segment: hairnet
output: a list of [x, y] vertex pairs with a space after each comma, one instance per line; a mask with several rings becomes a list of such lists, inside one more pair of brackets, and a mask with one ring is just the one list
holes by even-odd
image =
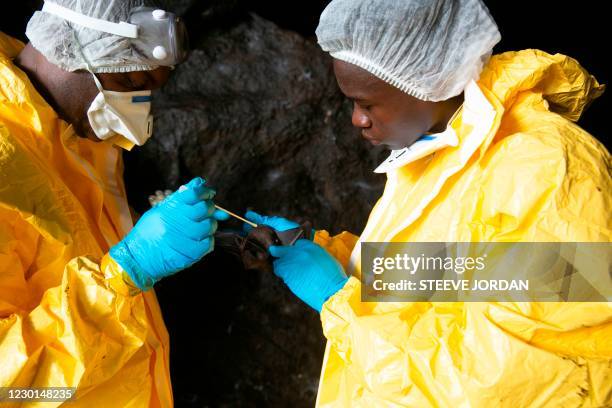
[[[129, 38], [119, 36], [95, 30], [76, 24], [71, 23], [57, 16], [41, 11], [36, 11], [29, 21], [26, 30], [26, 35], [34, 47], [45, 56], [48, 61], [68, 71], [72, 71], [88, 68], [83, 56], [87, 59], [94, 72], [99, 73], [141, 71], [152, 70], [158, 67], [147, 63], [142, 53], [138, 51]], [[52, 0], [57, 4], [88, 16], [117, 23], [128, 20], [130, 9], [140, 6], [151, 6], [151, 2], [144, 0]], [[79, 42], [82, 47], [82, 55], [79, 49]]]
[[471, 79], [477, 79], [494, 46], [501, 38], [495, 22], [481, 0], [333, 0], [323, 12], [316, 32], [320, 46], [335, 58], [359, 66], [386, 82], [419, 99], [429, 101], [441, 101], [459, 95]]

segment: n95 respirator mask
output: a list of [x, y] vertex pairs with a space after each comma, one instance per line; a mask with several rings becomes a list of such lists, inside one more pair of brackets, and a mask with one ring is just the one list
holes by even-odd
[[151, 90], [127, 92], [120, 92], [104, 90], [96, 77], [92, 74], [99, 92], [92, 102], [87, 113], [90, 125], [98, 138], [104, 140], [120, 135], [134, 145], [142, 146], [151, 136], [152, 132], [153, 118], [151, 114]]

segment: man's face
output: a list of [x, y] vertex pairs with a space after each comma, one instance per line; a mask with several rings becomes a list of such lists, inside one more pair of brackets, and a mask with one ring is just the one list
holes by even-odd
[[436, 102], [428, 102], [422, 101], [405, 93], [381, 80], [360, 67], [335, 59], [334, 64], [334, 70], [338, 84], [342, 92], [354, 103], [352, 119], [353, 125], [362, 130], [362, 136], [375, 145], [385, 145], [392, 149], [399, 149], [410, 146], [425, 133], [431, 130], [435, 123], [436, 107]]
[[[72, 103], [67, 103], [63, 110], [62, 116], [73, 125], [77, 133], [81, 136], [94, 141], [101, 141], [95, 134], [89, 123], [87, 112], [91, 103], [99, 91], [96, 86], [91, 73], [87, 72], [74, 72], [69, 74], [69, 78], [62, 78], [68, 85], [65, 90], [73, 95]], [[170, 74], [170, 69], [166, 67], [161, 67], [154, 70], [120, 73], [108, 73], [96, 74], [104, 90], [123, 92], [128, 92], [146, 90], [154, 90], [159, 88], [167, 82]]]

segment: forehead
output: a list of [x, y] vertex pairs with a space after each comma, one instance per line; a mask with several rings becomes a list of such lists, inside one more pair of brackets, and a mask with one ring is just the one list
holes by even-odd
[[395, 88], [375, 76], [369, 72], [353, 64], [336, 59], [334, 59], [334, 70], [339, 85], [345, 95], [352, 98], [361, 98], [387, 95], [394, 92]]

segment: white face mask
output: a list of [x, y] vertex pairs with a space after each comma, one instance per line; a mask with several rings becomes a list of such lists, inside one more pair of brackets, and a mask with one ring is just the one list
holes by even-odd
[[92, 74], [97, 87], [100, 91], [91, 104], [87, 112], [90, 125], [99, 139], [104, 140], [120, 135], [129, 141], [128, 145], [136, 145], [141, 146], [150, 138], [152, 131], [153, 118], [150, 114], [151, 106], [151, 90], [128, 92], [119, 92], [104, 90], [96, 76]]

